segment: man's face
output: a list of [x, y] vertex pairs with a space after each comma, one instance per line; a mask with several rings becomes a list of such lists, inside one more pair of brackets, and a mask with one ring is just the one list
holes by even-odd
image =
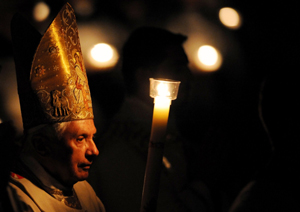
[[93, 161], [99, 152], [93, 140], [94, 135], [96, 131], [93, 120], [89, 119], [90, 120], [83, 120], [71, 121], [64, 131], [63, 131], [61, 139], [54, 149], [52, 159], [55, 164], [51, 171], [54, 175], [57, 178], [61, 181], [66, 185], [72, 185], [78, 181], [84, 180], [88, 177], [90, 168]]

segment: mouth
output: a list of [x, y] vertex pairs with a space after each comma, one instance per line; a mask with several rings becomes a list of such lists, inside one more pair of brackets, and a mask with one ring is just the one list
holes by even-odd
[[91, 164], [82, 164], [78, 166], [80, 168], [85, 171], [89, 171], [89, 170], [91, 166]]

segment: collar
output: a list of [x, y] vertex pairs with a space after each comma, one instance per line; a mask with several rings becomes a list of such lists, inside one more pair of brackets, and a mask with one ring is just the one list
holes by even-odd
[[35, 177], [36, 178], [40, 181], [42, 185], [47, 187], [51, 189], [55, 189], [64, 190], [66, 191], [71, 189], [64, 186], [47, 172], [41, 165], [38, 161], [31, 156], [23, 154], [21, 154], [20, 158], [22, 163], [30, 170]]
[[72, 208], [78, 209], [82, 209], [81, 205], [75, 191], [73, 187], [71, 189], [64, 186], [49, 174], [32, 156], [21, 154], [20, 157], [21, 163], [26, 167], [21, 167], [25, 175], [33, 181], [35, 181], [31, 183], [34, 183], [41, 188], [54, 197], [54, 198], [68, 206]]

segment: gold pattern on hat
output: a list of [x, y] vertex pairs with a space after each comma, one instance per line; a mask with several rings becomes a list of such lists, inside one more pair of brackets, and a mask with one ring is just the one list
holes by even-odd
[[30, 78], [32, 90], [36, 93], [43, 111], [46, 115], [47, 119], [49, 123], [61, 122], [84, 119], [92, 119], [93, 117], [92, 105], [89, 87], [85, 68], [83, 60], [76, 21], [75, 13], [71, 6], [67, 3], [61, 10], [49, 27], [43, 36], [36, 51], [31, 68]]

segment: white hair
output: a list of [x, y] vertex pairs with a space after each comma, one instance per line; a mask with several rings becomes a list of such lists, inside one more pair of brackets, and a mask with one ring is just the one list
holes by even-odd
[[57, 142], [62, 139], [62, 135], [65, 130], [70, 123], [71, 122], [58, 122], [60, 123], [49, 124], [45, 124], [39, 125], [35, 127], [28, 129], [24, 134], [25, 136], [23, 146], [23, 150], [26, 151], [30, 149], [32, 149], [32, 145], [31, 141], [34, 135], [41, 135], [47, 137], [47, 140], [48, 138], [50, 142]]
[[63, 133], [67, 127], [70, 123], [71, 122], [58, 122], [60, 123], [56, 123], [52, 125], [52, 126], [55, 131], [56, 135], [59, 141], [61, 138]]

